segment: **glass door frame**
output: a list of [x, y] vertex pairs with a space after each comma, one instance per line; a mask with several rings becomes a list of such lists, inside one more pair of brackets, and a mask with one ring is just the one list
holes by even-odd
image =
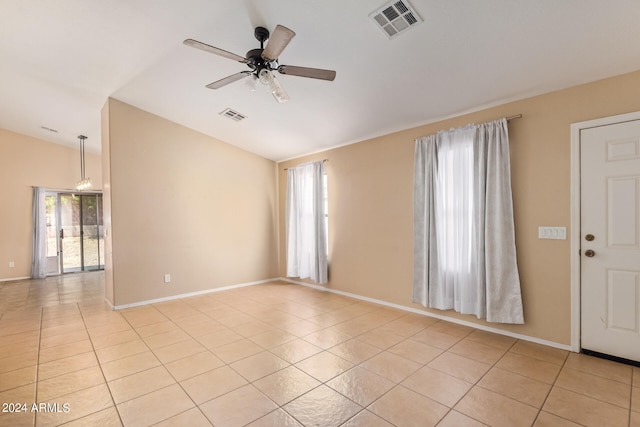
[[[81, 192], [77, 192], [66, 190], [47, 190], [47, 196], [56, 196], [56, 242], [58, 262], [58, 269], [57, 273], [48, 273], [48, 275], [55, 275], [79, 272], [103, 270], [105, 265], [101, 260], [101, 256], [104, 252], [100, 247], [100, 241], [104, 238], [100, 233], [102, 215], [100, 211], [103, 205], [102, 200], [102, 191]], [[62, 224], [62, 196], [79, 197], [78, 203], [79, 229], [79, 253], [80, 263], [79, 268], [65, 271], [64, 258], [64, 229], [69, 228]], [[84, 226], [96, 226], [97, 242], [96, 246], [97, 254], [97, 265], [85, 266], [85, 236]], [[87, 196], [91, 196], [96, 197], [96, 224], [84, 224], [84, 215], [83, 202]]]

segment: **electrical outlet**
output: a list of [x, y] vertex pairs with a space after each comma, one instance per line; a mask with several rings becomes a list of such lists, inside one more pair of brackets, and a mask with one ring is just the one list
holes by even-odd
[[14, 261], [9, 261], [9, 266], [10, 268], [14, 268], [15, 266], [15, 265]]
[[171, 281], [171, 275], [169, 274], [164, 274], [164, 283], [170, 283]]

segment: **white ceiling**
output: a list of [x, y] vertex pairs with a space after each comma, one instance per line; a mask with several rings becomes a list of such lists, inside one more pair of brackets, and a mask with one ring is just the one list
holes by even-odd
[[[640, 69], [640, 0], [407, 0], [425, 21], [390, 41], [367, 16], [386, 3], [382, 0], [0, 0], [0, 127], [77, 148], [79, 134], [88, 135], [87, 150], [100, 151], [100, 111], [109, 96], [276, 161], [400, 130], [477, 109]], [[280, 105], [265, 91], [250, 92], [241, 80], [216, 91], [204, 86], [230, 74], [248, 69], [244, 64], [182, 45], [183, 39], [192, 38], [244, 56], [247, 51], [260, 46], [252, 31], [258, 24], [272, 30], [279, 23], [298, 33], [280, 57], [280, 63], [337, 70], [335, 82], [280, 75], [279, 79], [292, 99]], [[240, 123], [217, 114], [228, 106], [249, 117]], [[41, 126], [59, 130], [56, 134]]]

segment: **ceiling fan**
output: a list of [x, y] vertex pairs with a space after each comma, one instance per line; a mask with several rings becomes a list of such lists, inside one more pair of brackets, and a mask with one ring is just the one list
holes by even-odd
[[[222, 56], [235, 61], [247, 64], [250, 70], [240, 72], [211, 83], [205, 87], [212, 89], [217, 89], [246, 77], [256, 80], [269, 87], [276, 100], [281, 103], [288, 100], [289, 96], [276, 78], [273, 72], [277, 70], [280, 74], [334, 81], [337, 72], [331, 70], [285, 65], [280, 65], [278, 61], [279, 56], [295, 35], [295, 32], [281, 25], [277, 25], [272, 35], [265, 27], [256, 27], [254, 33], [255, 38], [260, 42], [260, 48], [249, 50], [245, 57], [221, 49], [192, 39], [185, 39], [183, 44]], [[268, 40], [266, 48], [263, 44]]]

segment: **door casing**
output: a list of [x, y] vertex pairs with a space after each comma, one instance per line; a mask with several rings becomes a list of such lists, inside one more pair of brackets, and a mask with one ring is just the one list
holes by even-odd
[[581, 230], [580, 209], [581, 205], [580, 188], [581, 183], [580, 172], [580, 140], [581, 130], [635, 120], [640, 120], [640, 112], [635, 112], [575, 123], [571, 124], [571, 221], [570, 225], [571, 271], [571, 349], [575, 352], [581, 352], [581, 264], [580, 260]]

